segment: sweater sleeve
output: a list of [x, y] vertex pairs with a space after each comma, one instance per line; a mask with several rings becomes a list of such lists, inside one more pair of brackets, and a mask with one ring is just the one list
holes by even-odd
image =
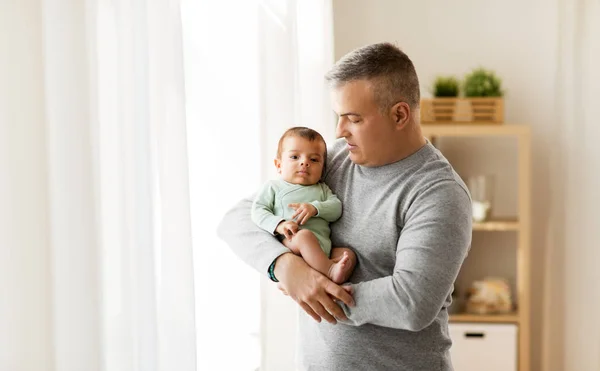
[[350, 308], [341, 304], [349, 318], [345, 323], [357, 326], [368, 323], [386, 327], [414, 331], [419, 331], [429, 326], [434, 320], [442, 309], [470, 247], [472, 231], [471, 203], [468, 193], [454, 180], [443, 180], [434, 184], [417, 196], [407, 212], [404, 225], [397, 244], [396, 261], [392, 275], [353, 285], [356, 307]]
[[285, 219], [281, 217], [274, 215], [275, 190], [271, 183], [267, 182], [260, 190], [256, 196], [252, 205], [251, 216], [252, 221], [258, 225], [261, 228], [273, 235], [279, 223]]
[[314, 201], [310, 202], [317, 210], [317, 216], [329, 222], [334, 222], [341, 217], [342, 211], [342, 203], [338, 198], [325, 183], [321, 183], [324, 195], [324, 201]]
[[269, 267], [274, 260], [281, 255], [291, 251], [282, 244], [270, 233], [259, 227], [251, 220], [251, 211], [253, 203], [252, 198], [247, 198], [242, 200], [226, 213], [219, 225], [217, 231], [218, 236], [223, 240], [240, 259], [267, 277]]

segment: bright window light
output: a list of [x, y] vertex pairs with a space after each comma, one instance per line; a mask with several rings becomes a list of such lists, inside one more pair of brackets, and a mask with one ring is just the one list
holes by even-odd
[[259, 275], [238, 259], [216, 235], [216, 228], [224, 213], [237, 201], [255, 191], [261, 183], [261, 164], [259, 142], [258, 59], [256, 1], [243, 1], [182, 0], [182, 13], [185, 65], [186, 106], [194, 256], [197, 331], [198, 370], [257, 370], [260, 365], [260, 286]]

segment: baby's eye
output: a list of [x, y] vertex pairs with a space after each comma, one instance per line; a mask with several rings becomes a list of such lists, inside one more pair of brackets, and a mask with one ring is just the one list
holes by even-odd
[[312, 162], [318, 163], [319, 161], [319, 159], [315, 158], [311, 159]]
[[297, 155], [293, 155], [291, 156], [290, 157], [290, 158], [295, 160], [299, 158], [298, 157]]

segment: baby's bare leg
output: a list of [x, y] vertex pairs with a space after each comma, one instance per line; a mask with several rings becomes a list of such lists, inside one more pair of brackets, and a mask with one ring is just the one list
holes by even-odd
[[313, 268], [327, 276], [331, 267], [334, 263], [330, 261], [321, 248], [317, 238], [310, 230], [303, 229], [298, 231], [291, 239], [286, 238], [283, 240], [283, 244], [296, 254], [302, 256], [305, 261]]
[[313, 268], [327, 276], [333, 281], [337, 283], [342, 283], [341, 279], [345, 276], [350, 276], [347, 272], [349, 264], [349, 258], [348, 254], [344, 254], [336, 261], [330, 260], [326, 255], [321, 248], [317, 238], [310, 230], [300, 230], [290, 239], [284, 239], [283, 244], [295, 253], [301, 256]]

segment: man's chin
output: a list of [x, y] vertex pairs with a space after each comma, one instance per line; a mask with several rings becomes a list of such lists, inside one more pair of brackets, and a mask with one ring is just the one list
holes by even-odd
[[349, 158], [354, 164], [359, 165], [363, 165], [364, 163], [364, 159], [362, 159], [362, 157], [355, 153], [351, 152], [349, 154]]

